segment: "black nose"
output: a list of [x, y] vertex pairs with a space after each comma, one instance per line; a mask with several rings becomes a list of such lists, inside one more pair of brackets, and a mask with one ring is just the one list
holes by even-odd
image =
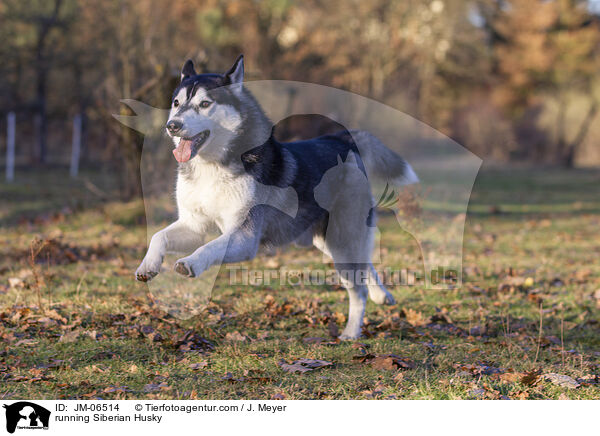
[[181, 130], [183, 126], [183, 122], [176, 120], [171, 120], [167, 123], [166, 127], [168, 131], [172, 134], [174, 134]]

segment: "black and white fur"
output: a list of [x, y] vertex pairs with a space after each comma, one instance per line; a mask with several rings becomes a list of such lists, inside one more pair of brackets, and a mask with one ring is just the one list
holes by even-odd
[[[175, 271], [190, 277], [198, 276], [213, 265], [244, 261], [254, 258], [261, 247], [274, 247], [294, 242], [301, 245], [312, 244], [332, 257], [337, 270], [364, 270], [371, 280], [364, 282], [346, 275], [341, 281], [348, 291], [350, 302], [348, 322], [340, 339], [352, 339], [360, 337], [367, 295], [377, 304], [395, 304], [394, 298], [379, 281], [370, 259], [374, 232], [374, 202], [369, 189], [359, 189], [351, 184], [328, 188], [321, 185], [325, 174], [341, 163], [350, 161], [369, 178], [377, 176], [395, 186], [418, 182], [417, 177], [408, 163], [373, 136], [363, 131], [343, 131], [339, 133], [291, 143], [280, 143], [272, 136], [272, 125], [255, 99], [243, 85], [244, 65], [242, 55], [226, 74], [196, 74], [191, 61], [186, 62], [181, 74], [181, 83], [174, 92], [167, 130], [176, 147], [183, 141], [192, 141], [190, 159], [179, 164], [176, 191], [178, 219], [152, 237], [147, 253], [136, 273], [137, 280], [147, 281], [159, 273], [164, 255], [169, 252], [192, 252], [175, 263]], [[333, 206], [351, 211], [359, 203], [373, 208], [368, 215], [368, 222], [355, 222], [349, 217], [345, 234], [356, 234], [352, 242], [331, 235], [345, 233], [332, 231], [329, 206]], [[361, 254], [357, 261], [336, 260], [346, 243]], [[294, 217], [282, 211], [289, 206], [289, 191], [291, 187], [297, 195], [294, 199], [297, 206]], [[217, 226], [220, 236], [204, 244], [204, 233]], [[257, 197], [264, 194], [264, 186], [274, 187], [267, 201], [257, 201]], [[336, 183], [343, 183], [344, 177], [336, 177]]]

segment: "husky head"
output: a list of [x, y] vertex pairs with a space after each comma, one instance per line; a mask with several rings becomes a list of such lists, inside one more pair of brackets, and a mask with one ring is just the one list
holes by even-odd
[[243, 85], [244, 69], [243, 57], [241, 54], [229, 71], [224, 74], [197, 74], [192, 61], [188, 60], [183, 67], [181, 74], [181, 82], [174, 92], [166, 130], [175, 145], [173, 153], [180, 164], [187, 162], [199, 155], [208, 160], [224, 160], [232, 151], [234, 139], [239, 138], [243, 123], [261, 110]]

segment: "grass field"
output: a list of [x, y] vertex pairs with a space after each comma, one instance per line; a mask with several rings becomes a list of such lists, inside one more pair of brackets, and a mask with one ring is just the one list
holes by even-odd
[[[146, 231], [142, 201], [123, 203], [102, 201], [102, 191], [110, 196], [115, 188], [110, 175], [90, 171], [83, 176], [94, 184], [71, 184], [66, 170], [55, 169], [42, 174], [17, 172], [18, 183], [0, 186], [0, 399], [94, 399], [160, 398], [177, 399], [600, 399], [600, 172], [588, 170], [567, 171], [552, 169], [484, 169], [479, 175], [471, 198], [464, 240], [464, 286], [449, 290], [426, 290], [416, 285], [391, 289], [399, 304], [388, 308], [368, 303], [366, 318], [366, 337], [355, 342], [336, 342], [332, 335], [345, 324], [347, 293], [336, 286], [229, 286], [227, 270], [221, 270], [210, 304], [200, 315], [187, 320], [175, 319], [152, 304], [146, 285], [133, 281], [133, 274], [145, 251]], [[383, 239], [383, 265], [406, 268], [418, 266], [418, 251], [409, 236]], [[246, 266], [277, 265], [317, 266], [321, 256], [316, 252], [291, 249], [274, 257], [256, 259]], [[286, 365], [300, 359], [319, 359], [323, 368], [291, 373]], [[383, 232], [398, 224], [388, 214], [378, 223]]]

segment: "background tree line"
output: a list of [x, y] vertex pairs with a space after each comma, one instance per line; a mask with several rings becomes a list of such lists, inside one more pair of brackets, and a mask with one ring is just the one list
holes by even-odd
[[[79, 113], [83, 116], [84, 160], [109, 165], [121, 177], [124, 198], [139, 194], [139, 162], [142, 138], [113, 120], [111, 113], [129, 113], [118, 101], [129, 97], [166, 108], [184, 60], [192, 57], [202, 71], [223, 71], [240, 52], [246, 56], [247, 79], [284, 79], [311, 82], [338, 87], [376, 99], [404, 111], [452, 137], [481, 156], [500, 161], [522, 161], [569, 166], [600, 163], [599, 81], [600, 22], [596, 2], [577, 0], [305, 0], [227, 1], [119, 0], [6, 0], [0, 1], [0, 113], [17, 112], [18, 121], [18, 161], [43, 165], [64, 162], [70, 148], [70, 118]], [[6, 116], [1, 117], [2, 132]]]

